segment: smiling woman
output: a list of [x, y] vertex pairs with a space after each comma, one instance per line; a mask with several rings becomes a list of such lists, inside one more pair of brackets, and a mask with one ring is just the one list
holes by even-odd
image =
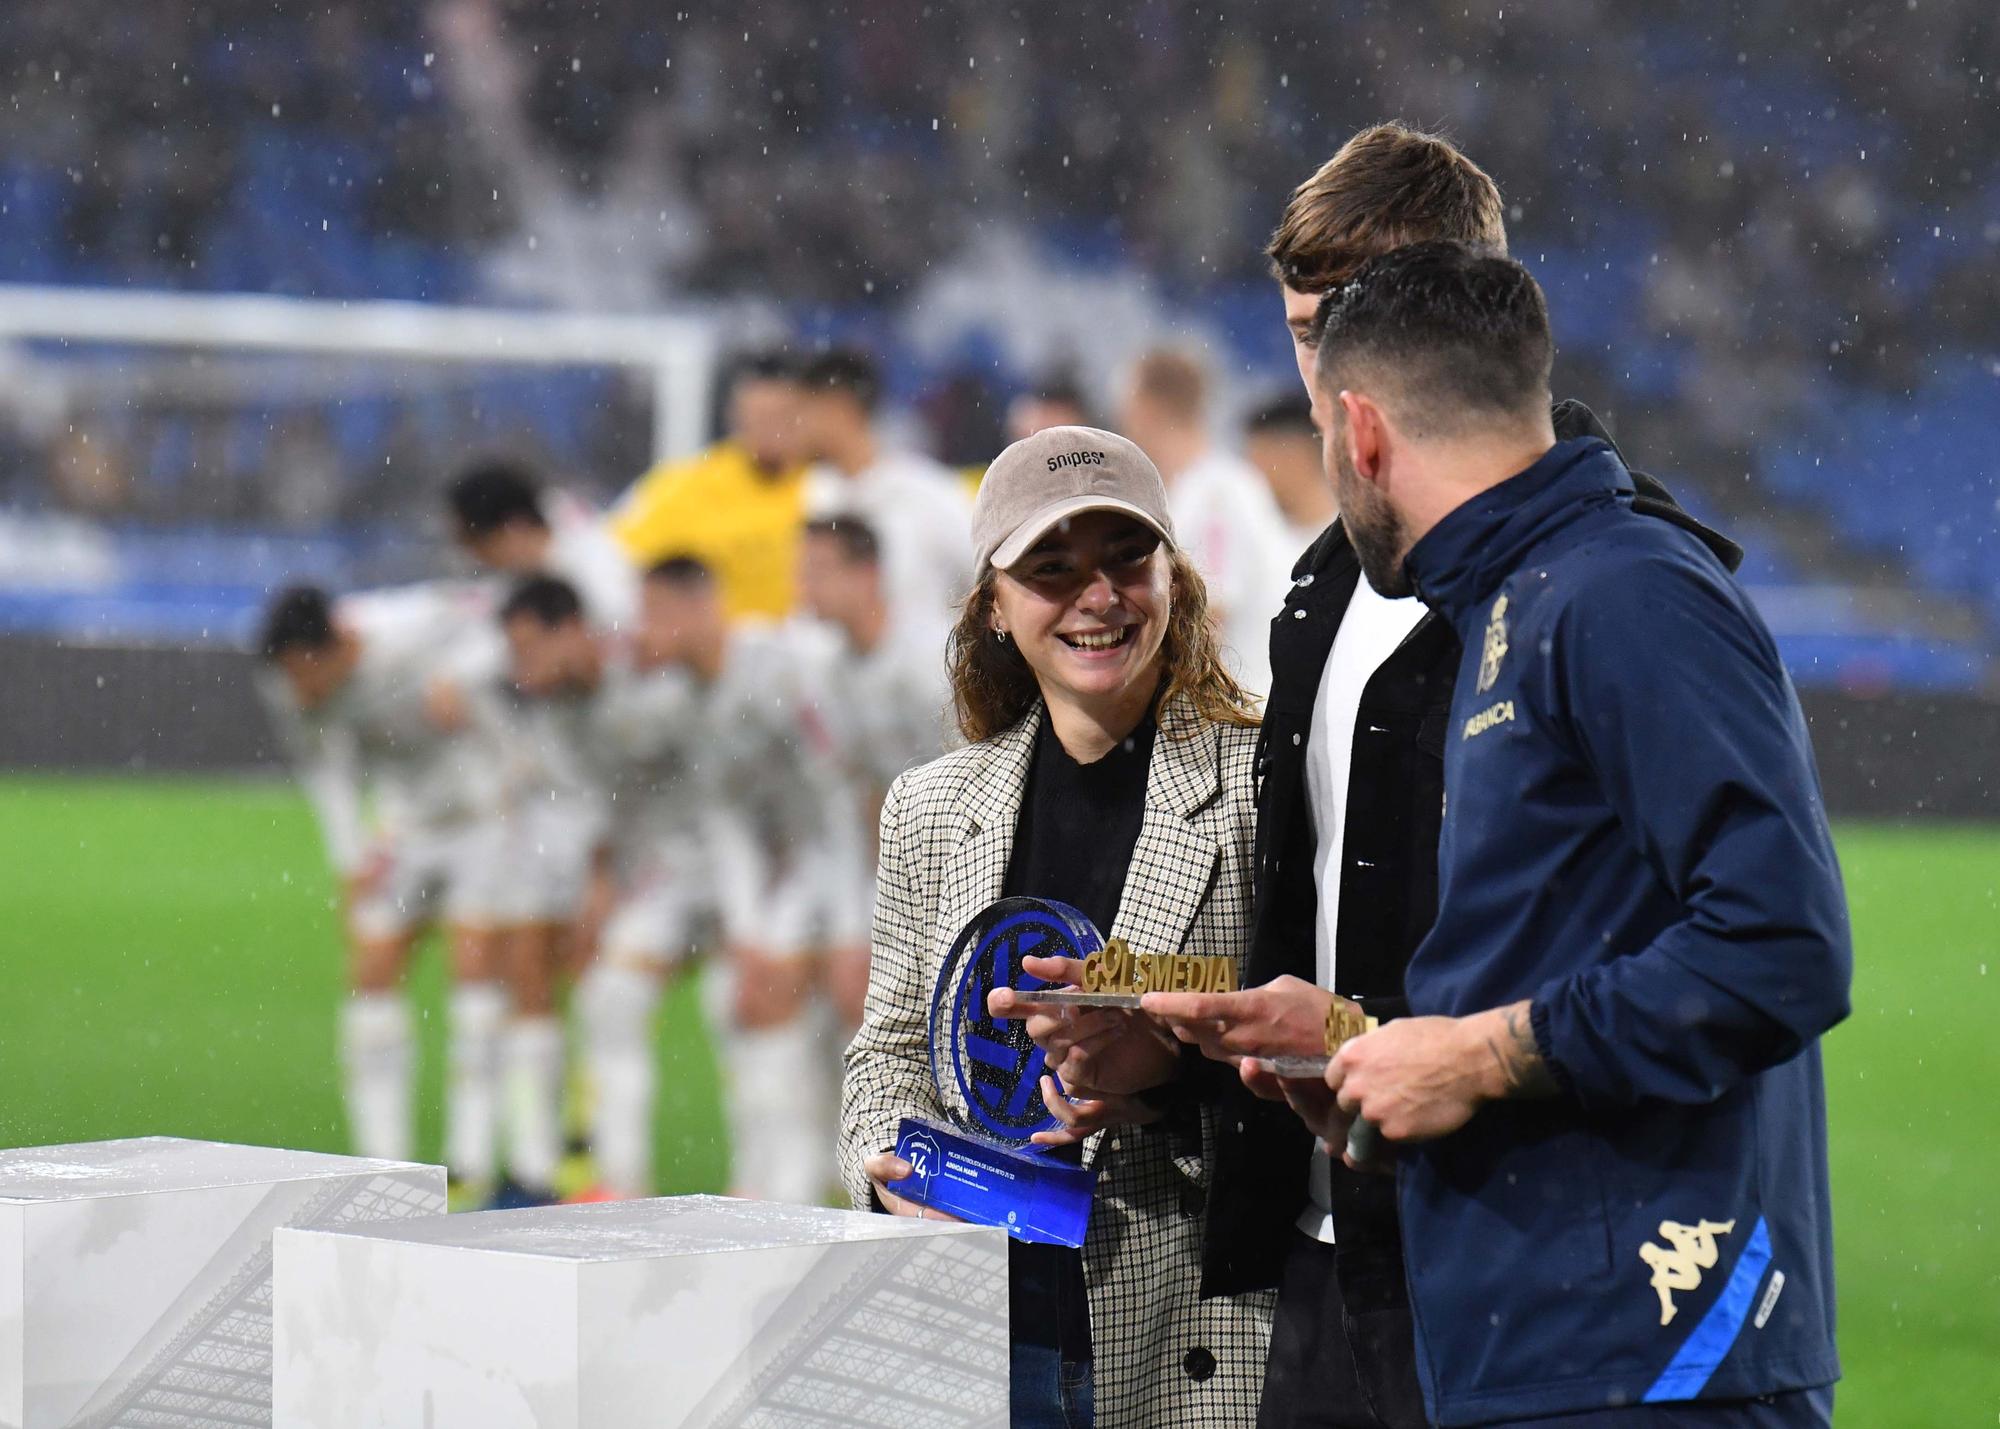
[[[998, 548], [982, 564], [952, 635], [949, 657], [960, 733], [975, 743], [1011, 728], [1046, 699], [1059, 729], [1101, 705], [1108, 723], [1134, 725], [1147, 706], [1185, 700], [1197, 717], [1190, 729], [1213, 723], [1249, 728], [1257, 723], [1250, 698], [1227, 671], [1217, 646], [1202, 579], [1185, 554], [1165, 539], [1169, 527], [1163, 502], [1155, 522], [1116, 497], [1082, 508], [1060, 491], [1070, 486], [1107, 487], [1105, 474], [1049, 476], [1053, 497], [1040, 502], [1048, 523], [1008, 541], [1018, 552]], [[1102, 432], [1106, 445], [1121, 444], [1151, 473], [1152, 465], [1129, 443]], [[1087, 428], [1057, 428], [1050, 432], [1093, 432]], [[1020, 524], [1038, 526], [1033, 511]]]
[[[1069, 904], [1138, 955], [1169, 958], [1188, 950], [1239, 964], [1248, 942], [1257, 714], [1219, 659], [1201, 579], [1176, 545], [1159, 471], [1131, 441], [1090, 427], [1051, 428], [1009, 448], [989, 468], [974, 511], [975, 581], [951, 640], [951, 672], [964, 747], [899, 779], [884, 805], [869, 991], [863, 1025], [848, 1051], [841, 1166], [857, 1205], [895, 1214], [923, 1213], [889, 1189], [909, 1168], [889, 1151], [902, 1116], [945, 1113], [928, 1073], [928, 996], [958, 930], [1001, 897], [1033, 896]], [[1200, 1248], [1214, 1116], [1183, 1081], [1173, 1038], [1136, 1014], [1097, 1010], [1064, 1025], [1073, 1042], [1062, 1089], [1044, 1078], [1041, 1098], [1057, 1126], [1034, 1137], [1057, 1157], [1079, 1157], [1098, 1173], [1090, 1223], [1082, 1248], [1015, 1243], [1010, 1260], [1013, 1425], [1251, 1424], [1268, 1341], [1270, 1296], [1198, 1298]], [[1081, 970], [1030, 957], [1028, 972], [1072, 982]]]

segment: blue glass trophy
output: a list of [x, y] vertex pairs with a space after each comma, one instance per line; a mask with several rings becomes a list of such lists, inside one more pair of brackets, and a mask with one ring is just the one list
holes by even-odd
[[896, 1152], [912, 1166], [912, 1175], [888, 1187], [896, 1194], [971, 1222], [999, 1227], [1021, 1241], [1080, 1247], [1087, 1227], [1096, 1173], [1031, 1143], [1033, 1133], [1060, 1125], [1040, 1098], [1046, 1059], [1019, 1021], [994, 1019], [987, 1011], [988, 993], [1003, 986], [1030, 993], [1049, 986], [1022, 968], [1024, 956], [1085, 958], [1104, 947], [1104, 939], [1081, 911], [1054, 901], [1020, 897], [997, 901], [979, 914], [957, 935], [938, 978], [929, 1014], [929, 1042], [933, 1081], [948, 1120], [907, 1116], [900, 1125]]

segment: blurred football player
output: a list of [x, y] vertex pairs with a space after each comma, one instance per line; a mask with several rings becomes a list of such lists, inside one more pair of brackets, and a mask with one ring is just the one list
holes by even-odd
[[499, 864], [491, 844], [506, 786], [494, 778], [495, 752], [463, 717], [465, 694], [456, 684], [455, 660], [489, 623], [480, 592], [443, 583], [332, 600], [316, 587], [290, 588], [273, 601], [264, 623], [257, 688], [319, 819], [330, 861], [340, 880], [342, 921], [350, 949], [350, 994], [340, 1016], [340, 1043], [347, 1112], [356, 1149], [366, 1156], [405, 1160], [412, 1155], [413, 1028], [400, 985], [419, 935], [434, 924], [443, 925], [451, 952], [446, 1160], [455, 1183], [483, 1187], [496, 1171], [498, 1048], [507, 1000], [499, 976]]
[[1168, 347], [1143, 354], [1128, 377], [1120, 412], [1120, 432], [1139, 445], [1156, 464], [1165, 482], [1176, 534], [1209, 587], [1210, 607], [1229, 667], [1240, 683], [1261, 699], [1270, 686], [1269, 623], [1281, 608], [1289, 583], [1288, 571], [1296, 556], [1275, 503], [1262, 476], [1241, 458], [1216, 446], [1209, 424], [1210, 386], [1206, 367], [1190, 354]]
[[803, 608], [834, 631], [838, 643], [822, 679], [822, 713], [845, 787], [837, 816], [853, 818], [856, 843], [867, 852], [856, 873], [864, 880], [858, 897], [840, 902], [847, 913], [826, 956], [828, 987], [844, 1031], [858, 1027], [867, 984], [868, 948], [873, 902], [874, 837], [881, 804], [890, 784], [905, 771], [944, 753], [950, 721], [944, 626], [893, 614], [886, 593], [878, 536], [859, 518], [828, 518], [808, 524], [803, 544], [799, 580]]
[[[574, 588], [554, 577], [533, 577], [516, 588], [501, 611], [514, 684], [529, 701], [553, 757], [567, 764], [603, 815], [592, 851], [593, 882], [578, 929], [586, 969], [578, 985], [576, 1004], [591, 1087], [591, 1142], [604, 1195], [623, 1198], [652, 1194], [651, 1132], [657, 1073], [652, 1034], [664, 978], [691, 954], [703, 913], [714, 908], [701, 804], [689, 774], [697, 753], [692, 679], [684, 669], [661, 661], [662, 642], [647, 640], [643, 614], [631, 638], [615, 637], [590, 626]], [[543, 1115], [553, 1114], [554, 1087], [538, 1090]]]
[[1313, 421], [1310, 404], [1303, 396], [1286, 392], [1256, 409], [1245, 422], [1244, 456], [1264, 476], [1286, 524], [1291, 557], [1296, 558], [1313, 545], [1339, 512], [1333, 489], [1324, 474], [1321, 440]]
[[823, 682], [833, 646], [825, 631], [803, 624], [728, 623], [714, 574], [692, 558], [673, 558], [652, 569], [644, 582], [644, 640], [651, 656], [680, 664], [693, 678], [692, 776], [704, 823], [708, 884], [712, 889], [727, 955], [705, 982], [706, 1007], [722, 1053], [737, 1194], [791, 1203], [818, 1201], [830, 1184], [836, 1076], [825, 1053], [831, 1037], [811, 1014], [816, 954], [828, 945], [865, 939], [866, 858], [823, 714]]
[[[505, 924], [505, 960], [514, 1009], [504, 1048], [511, 1182], [501, 1187], [497, 1204], [536, 1203], [552, 1196], [562, 1161], [561, 1094], [566, 1053], [554, 996], [558, 969], [566, 953], [574, 961], [580, 951], [572, 932], [586, 893], [602, 815], [588, 779], [543, 720], [515, 709], [519, 724], [506, 742], [522, 768], [515, 778], [526, 788], [510, 809], [501, 845], [506, 866], [500, 912]], [[638, 575], [601, 518], [577, 498], [543, 484], [521, 464], [489, 459], [466, 467], [449, 486], [445, 501], [457, 544], [477, 565], [497, 577], [556, 576], [576, 591], [589, 624], [612, 633], [629, 627], [638, 609]], [[552, 1085], [556, 1112], [547, 1113]]]
[[448, 487], [446, 498], [455, 541], [481, 569], [513, 578], [544, 574], [559, 576], [576, 588], [592, 621], [613, 630], [627, 626], [637, 613], [638, 573], [603, 517], [575, 495], [540, 482], [526, 467], [504, 460], [483, 460], [466, 467]]
[[765, 353], [739, 359], [726, 379], [725, 437], [695, 457], [662, 463], [640, 477], [617, 502], [610, 515], [610, 529], [639, 570], [682, 554], [699, 559], [715, 573], [729, 616], [779, 619], [792, 612], [797, 549], [803, 521], [807, 472], [802, 389], [796, 365], [780, 353]]
[[1016, 395], [1009, 403], [1006, 415], [1006, 438], [1009, 444], [1051, 427], [1069, 425], [1086, 426], [1095, 424], [1080, 387], [1067, 375], [1057, 374]]
[[882, 382], [873, 361], [858, 351], [835, 349], [813, 359], [804, 370], [806, 432], [817, 462], [807, 496], [808, 519], [853, 515], [870, 524], [880, 541], [891, 606], [913, 619], [949, 624], [966, 591], [971, 559], [969, 498], [954, 472], [927, 456], [886, 445], [876, 424]]

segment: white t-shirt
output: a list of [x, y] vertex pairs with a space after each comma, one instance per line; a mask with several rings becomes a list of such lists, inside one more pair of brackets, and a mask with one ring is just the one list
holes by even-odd
[[[1315, 699], [1305, 765], [1308, 809], [1315, 835], [1314, 874], [1317, 896], [1315, 935], [1315, 979], [1321, 987], [1332, 988], [1343, 862], [1344, 826], [1359, 703], [1368, 682], [1422, 619], [1426, 607], [1413, 597], [1389, 599], [1378, 594], [1364, 577], [1358, 581], [1334, 640]], [[1310, 1203], [1297, 1222], [1301, 1230], [1328, 1244], [1334, 1242], [1330, 1189], [1330, 1162], [1325, 1152], [1315, 1148], [1310, 1175]]]
[[880, 541], [889, 601], [897, 622], [921, 628], [953, 625], [972, 582], [971, 502], [956, 474], [931, 458], [908, 451], [884, 451], [868, 469], [850, 477], [824, 465], [811, 472], [806, 497], [807, 515], [816, 519], [850, 513], [869, 524]]
[[1227, 666], [1243, 686], [1259, 698], [1268, 693], [1271, 675], [1269, 660], [1270, 621], [1282, 607], [1289, 587], [1289, 572], [1299, 555], [1264, 477], [1242, 458], [1213, 449], [1179, 472], [1167, 492], [1177, 540], [1204, 578], [1211, 606], [1224, 614], [1220, 634]]

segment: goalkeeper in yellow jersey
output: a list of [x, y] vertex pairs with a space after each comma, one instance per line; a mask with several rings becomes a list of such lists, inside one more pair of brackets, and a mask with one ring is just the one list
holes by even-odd
[[739, 360], [728, 378], [725, 438], [693, 458], [661, 464], [639, 478], [617, 503], [610, 516], [611, 529], [641, 571], [672, 557], [692, 557], [714, 572], [727, 616], [733, 621], [749, 615], [778, 619], [790, 614], [795, 600], [795, 571], [804, 521], [805, 455], [801, 416], [803, 391], [796, 366], [781, 354], [764, 354]]

